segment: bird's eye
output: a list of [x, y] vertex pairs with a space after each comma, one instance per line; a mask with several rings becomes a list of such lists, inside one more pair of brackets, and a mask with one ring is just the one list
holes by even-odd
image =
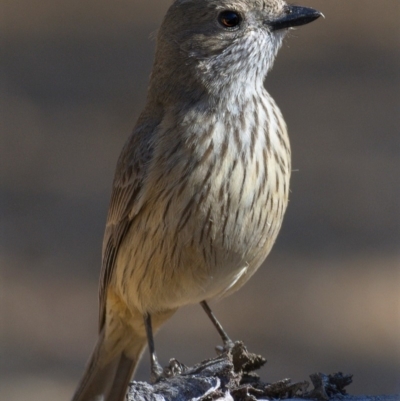
[[220, 13], [218, 19], [221, 25], [225, 27], [226, 28], [233, 28], [237, 27], [240, 23], [241, 22], [241, 18], [239, 14], [233, 11], [224, 11]]

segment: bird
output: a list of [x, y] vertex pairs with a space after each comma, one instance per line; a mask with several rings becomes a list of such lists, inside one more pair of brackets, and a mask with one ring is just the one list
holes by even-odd
[[209, 307], [208, 301], [225, 297], [240, 288], [256, 271], [269, 254], [279, 232], [288, 201], [291, 166], [291, 153], [286, 124], [279, 108], [264, 87], [264, 82], [285, 36], [290, 29], [312, 22], [322, 15], [319, 11], [305, 7], [290, 5], [282, 0], [175, 0], [167, 11], [157, 35], [155, 57], [144, 108], [118, 159], [113, 184], [103, 243], [99, 291], [99, 331], [98, 340], [72, 401], [123, 401], [130, 381], [144, 349], [148, 344], [151, 358], [151, 380], [158, 381], [163, 374], [155, 352], [154, 334], [181, 306], [200, 303], [217, 329], [226, 347], [232, 346], [232, 342]]

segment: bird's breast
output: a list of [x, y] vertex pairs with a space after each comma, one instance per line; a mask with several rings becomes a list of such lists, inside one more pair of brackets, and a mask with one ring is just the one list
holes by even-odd
[[136, 284], [136, 291], [132, 295], [142, 294], [138, 298], [148, 306], [153, 302], [159, 304], [159, 298], [163, 298], [171, 308], [205, 299], [224, 295], [239, 287], [248, 279], [264, 260], [271, 248], [279, 231], [287, 204], [290, 172], [290, 152], [285, 125], [273, 102], [261, 106], [256, 111], [250, 109], [243, 115], [208, 116], [200, 121], [189, 115], [183, 132], [176, 132], [177, 128], [172, 126], [163, 127], [165, 134], [161, 139], [148, 176], [146, 198], [140, 217], [134, 221], [129, 242], [136, 244], [129, 263], [135, 266], [131, 278]]

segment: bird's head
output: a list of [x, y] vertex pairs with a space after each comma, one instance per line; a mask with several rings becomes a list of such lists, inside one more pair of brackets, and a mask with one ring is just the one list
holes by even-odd
[[155, 65], [152, 76], [165, 84], [169, 82], [177, 87], [189, 85], [193, 89], [198, 85], [218, 93], [223, 87], [232, 83], [241, 84], [262, 83], [268, 71], [272, 66], [277, 52], [288, 29], [309, 23], [323, 15], [314, 9], [289, 5], [284, 0], [176, 0], [167, 12], [158, 34]]

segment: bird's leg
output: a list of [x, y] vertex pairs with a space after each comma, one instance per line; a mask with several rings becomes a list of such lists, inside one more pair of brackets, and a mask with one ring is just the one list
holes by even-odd
[[144, 316], [144, 323], [147, 336], [150, 356], [151, 370], [151, 382], [153, 383], [157, 382], [162, 375], [163, 374], [163, 370], [160, 364], [159, 364], [157, 356], [155, 352], [154, 340], [151, 319], [151, 315], [147, 313]]
[[206, 301], [199, 302], [217, 330], [223, 341], [225, 350], [227, 350], [231, 349], [234, 345], [233, 341], [231, 340], [213, 313]]

